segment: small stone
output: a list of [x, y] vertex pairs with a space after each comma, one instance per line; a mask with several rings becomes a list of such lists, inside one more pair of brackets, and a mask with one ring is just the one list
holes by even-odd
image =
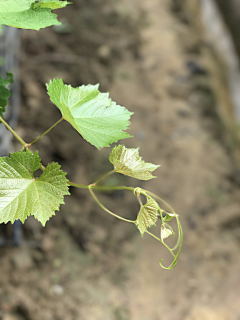
[[57, 284], [53, 287], [53, 292], [57, 295], [63, 295], [64, 291], [63, 287], [61, 285]]

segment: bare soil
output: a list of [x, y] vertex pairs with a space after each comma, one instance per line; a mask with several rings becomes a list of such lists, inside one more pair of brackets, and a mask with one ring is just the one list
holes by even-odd
[[[72, 4], [57, 13], [72, 27], [69, 32], [61, 33], [50, 27], [39, 32], [22, 31], [21, 75], [22, 95], [21, 117], [17, 131], [29, 142], [43, 132], [60, 118], [60, 113], [49, 100], [46, 92], [45, 83], [57, 76], [73, 86], [100, 83], [100, 91], [109, 91], [111, 98], [135, 113], [129, 131], [133, 138], [121, 142], [129, 147], [140, 147], [140, 154], [145, 161], [162, 165], [156, 172], [158, 178], [147, 182], [137, 181], [116, 174], [109, 179], [109, 183], [139, 186], [154, 192], [169, 202], [180, 216], [184, 232], [184, 245], [176, 267], [170, 271], [159, 268], [160, 257], [166, 266], [172, 260], [158, 242], [146, 235], [142, 238], [134, 226], [115, 219], [100, 209], [93, 201], [87, 191], [71, 188], [72, 196], [65, 199], [66, 203], [47, 224], [44, 229], [36, 220], [29, 218], [24, 227], [24, 238], [31, 244], [40, 243], [39, 248], [26, 245], [19, 248], [0, 248], [0, 320], [204, 320], [240, 320], [240, 196], [240, 187], [236, 179], [230, 152], [224, 140], [216, 109], [216, 94], [210, 84], [214, 76], [208, 68], [211, 57], [206, 44], [188, 21], [186, 16], [174, 6], [174, 1], [141, 0], [91, 1], [75, 0]], [[85, 141], [64, 121], [36, 144], [44, 165], [57, 160], [71, 181], [88, 185], [113, 167], [108, 160], [110, 149], [106, 148], [99, 151]], [[134, 219], [138, 212], [138, 203], [131, 193], [119, 192], [100, 196], [106, 206], [125, 217]], [[11, 226], [7, 226], [7, 233], [11, 233]]]

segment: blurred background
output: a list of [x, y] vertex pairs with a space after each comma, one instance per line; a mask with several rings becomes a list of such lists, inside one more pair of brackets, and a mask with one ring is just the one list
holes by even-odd
[[[61, 25], [37, 31], [22, 30], [14, 35], [15, 39], [20, 39], [19, 66], [12, 67], [19, 70], [21, 101], [18, 123], [16, 131], [29, 143], [61, 118], [59, 111], [49, 100], [44, 83], [58, 77], [71, 86], [100, 83], [100, 91], [109, 91], [111, 98], [133, 112], [130, 132], [134, 137], [121, 142], [128, 147], [140, 147], [140, 154], [144, 160], [162, 166], [155, 172], [158, 178], [145, 182], [139, 181], [116, 174], [110, 177], [108, 183], [143, 187], [157, 194], [169, 202], [180, 216], [184, 234], [184, 244], [176, 267], [169, 271], [161, 269], [158, 263], [160, 258], [164, 258], [163, 264], [168, 265], [171, 257], [159, 243], [146, 235], [142, 238], [135, 227], [109, 216], [94, 203], [87, 190], [71, 189], [72, 196], [64, 198], [66, 203], [44, 228], [36, 220], [29, 218], [23, 227], [19, 246], [1, 245], [0, 250], [0, 320], [217, 320], [240, 320], [240, 136], [239, 132], [240, 114], [240, 79], [239, 66], [240, 44], [240, 4], [238, 0], [73, 0], [71, 5], [57, 11]], [[111, 149], [105, 148], [99, 151], [84, 140], [67, 124], [63, 122], [32, 147], [38, 149], [44, 165], [53, 161], [59, 162], [71, 181], [89, 185], [102, 174], [112, 169], [108, 159]], [[108, 208], [127, 218], [135, 219], [139, 209], [135, 198], [128, 192], [98, 195]], [[0, 239], [12, 239], [14, 227], [0, 225]], [[20, 145], [13, 141], [9, 152], [20, 150]], [[155, 232], [159, 234], [159, 225]]]

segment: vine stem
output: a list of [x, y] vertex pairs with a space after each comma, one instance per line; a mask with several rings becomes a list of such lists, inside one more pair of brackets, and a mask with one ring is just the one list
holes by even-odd
[[146, 233], [150, 235], [154, 238], [160, 242], [170, 251], [174, 258], [176, 257], [172, 250], [166, 243], [156, 236], [147, 230], [146, 232], [145, 230]]
[[110, 171], [105, 174], [98, 179], [93, 185], [95, 185], [96, 186], [100, 181], [104, 179], [108, 176], [114, 173], [115, 171], [116, 170], [111, 170], [113, 171]]
[[172, 213], [176, 215], [176, 213], [174, 209], [173, 209], [171, 205], [161, 198], [155, 194], [149, 191], [147, 191], [147, 195], [148, 194], [154, 198], [158, 199], [160, 201], [168, 207]]
[[160, 197], [153, 193], [149, 191], [146, 192], [154, 198], [166, 205], [175, 216], [177, 222], [178, 228], [178, 240], [175, 246], [172, 248], [170, 249], [173, 251], [177, 249], [179, 246], [179, 250], [177, 255], [179, 254], [182, 246], [183, 236], [181, 224], [180, 225], [179, 219], [175, 211], [169, 203], [168, 203]]
[[0, 122], [2, 122], [5, 126], [13, 135], [23, 147], [28, 146], [28, 144], [14, 131], [2, 117], [0, 117]]
[[88, 188], [92, 196], [99, 206], [105, 211], [111, 215], [117, 218], [126, 222], [132, 223], [135, 224], [135, 221], [129, 220], [117, 215], [111, 211], [109, 210], [102, 204], [94, 193], [92, 189], [94, 187], [91, 185], [89, 186], [88, 187]]
[[[126, 190], [133, 191], [136, 189], [132, 187], [120, 186], [95, 186], [93, 185], [95, 184], [91, 185], [91, 189], [93, 189], [101, 191], [109, 191]], [[84, 189], [89, 189], [89, 186], [87, 185], [85, 185], [74, 183], [70, 181], [68, 181], [69, 186], [71, 186]]]
[[36, 142], [45, 135], [49, 132], [62, 121], [65, 119], [63, 117], [59, 120], [47, 130], [42, 134], [30, 143], [30, 145], [34, 144]]

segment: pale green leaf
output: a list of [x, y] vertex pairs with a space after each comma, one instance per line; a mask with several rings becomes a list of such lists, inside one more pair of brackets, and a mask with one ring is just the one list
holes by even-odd
[[155, 200], [151, 199], [153, 198], [148, 198], [146, 204], [141, 206], [139, 213], [137, 217], [136, 224], [141, 234], [143, 235], [146, 230], [150, 227], [156, 224], [156, 222], [158, 218], [158, 205]]
[[42, 0], [41, 2], [36, 2], [32, 0], [0, 0], [0, 23], [8, 26], [12, 26], [18, 28], [31, 29], [38, 30], [52, 25], [61, 24], [57, 19], [57, 15], [52, 13], [51, 10], [63, 7], [69, 3], [66, 1], [62, 1], [54, 0], [50, 1], [46, 0]]
[[61, 8], [66, 6], [66, 5], [70, 3], [71, 2], [66, 1], [52, 0], [41, 0], [41, 1], [36, 3], [35, 5], [34, 3], [34, 8], [40, 7], [43, 8], [51, 8], [52, 10], [55, 9]]
[[161, 239], [162, 241], [175, 233], [173, 231], [172, 228], [169, 228], [171, 227], [163, 223], [161, 226]]
[[26, 10], [30, 8], [32, 3], [34, 3], [34, 1], [32, 0], [0, 0], [0, 13], [5, 12], [20, 12], [24, 10]]
[[59, 210], [59, 206], [64, 203], [63, 196], [69, 194], [67, 180], [64, 173], [56, 163], [52, 163], [48, 165], [40, 177], [36, 178], [34, 176], [34, 172], [42, 166], [37, 151], [33, 155], [30, 151], [26, 150], [26, 152], [22, 151], [10, 154], [10, 157], [0, 157], [0, 223], [15, 222], [13, 221], [20, 219], [23, 223], [29, 215], [33, 215], [37, 219], [45, 226], [47, 220], [53, 215], [56, 210]]
[[109, 98], [108, 93], [100, 93], [98, 89], [98, 85], [83, 85], [77, 88], [74, 88], [69, 85], [65, 85], [61, 79], [55, 79], [47, 85], [48, 93], [52, 102], [58, 107], [64, 119], [68, 121], [87, 141], [98, 148], [107, 147], [112, 143], [131, 136], [123, 131], [129, 126], [129, 119], [132, 113], [127, 110], [123, 107], [119, 106]]
[[142, 180], [148, 180], [154, 178], [156, 178], [150, 173], [159, 167], [159, 165], [152, 165], [154, 164], [144, 162], [139, 155], [139, 148], [135, 149], [127, 148], [126, 147], [122, 145], [117, 145], [112, 151], [109, 158], [110, 162], [114, 165], [115, 171], [123, 174], [129, 176]]
[[7, 79], [4, 79], [0, 77], [0, 115], [2, 118], [4, 111], [5, 113], [5, 108], [8, 102], [9, 97], [11, 97], [11, 93], [9, 89], [5, 87], [7, 86], [11, 83], [13, 82], [13, 76], [11, 73], [7, 73]]

